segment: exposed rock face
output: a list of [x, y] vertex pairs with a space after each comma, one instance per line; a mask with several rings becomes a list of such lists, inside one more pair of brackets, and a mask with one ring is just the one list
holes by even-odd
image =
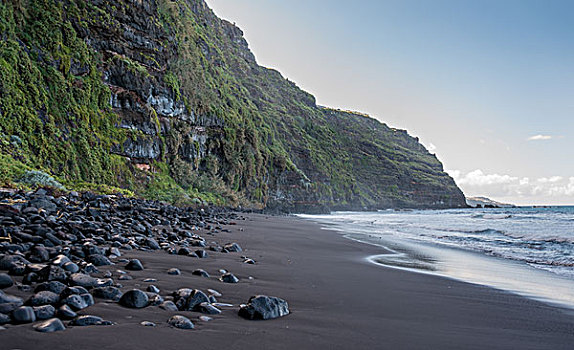
[[[0, 95], [0, 128], [25, 140], [23, 152], [31, 157], [48, 152], [48, 156], [37, 161], [70, 178], [145, 189], [160, 168], [184, 189], [194, 186], [211, 193], [222, 189], [208, 184], [214, 179], [221, 179], [225, 188], [272, 210], [320, 212], [332, 209], [373, 209], [393, 207], [465, 207], [464, 196], [454, 182], [443, 170], [441, 162], [405, 131], [392, 129], [377, 121], [359, 114], [326, 109], [316, 105], [315, 98], [281, 76], [279, 72], [259, 66], [239, 28], [216, 17], [203, 0], [149, 0], [69, 1], [57, 7], [55, 0], [38, 0], [26, 10], [59, 19], [38, 25], [65, 38], [50, 46], [34, 38], [44, 35], [27, 24], [27, 18], [15, 19], [16, 30], [5, 35], [9, 43], [36, 67], [47, 68], [65, 83], [60, 88], [74, 87], [74, 94], [93, 92], [76, 100], [72, 96], [67, 100], [48, 99], [47, 105], [38, 104], [42, 98], [32, 98], [19, 109], [11, 107], [28, 92], [24, 88], [18, 97]], [[26, 81], [26, 72], [10, 71], [5, 81], [0, 79], [0, 89], [17, 93], [20, 87], [8, 85], [12, 76]], [[13, 127], [21, 125], [44, 124], [45, 136]], [[82, 49], [81, 57], [60, 57], [62, 44], [72, 52]], [[8, 4], [0, 8], [5, 13], [23, 13], [28, 11], [16, 11]], [[76, 153], [61, 158], [61, 153], [70, 148]], [[80, 116], [92, 115], [92, 122], [84, 122]], [[125, 178], [142, 177], [143, 184]], [[49, 97], [54, 87], [41, 91]], [[32, 82], [35, 88], [43, 89], [43, 84]], [[52, 77], [43, 77], [43, 81], [58, 81]], [[47, 151], [44, 138], [51, 142]], [[191, 183], [191, 177], [203, 180]], [[78, 134], [88, 127], [87, 134]]]

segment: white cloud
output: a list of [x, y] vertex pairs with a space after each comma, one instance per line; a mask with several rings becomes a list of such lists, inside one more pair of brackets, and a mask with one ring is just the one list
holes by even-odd
[[466, 173], [456, 170], [449, 170], [447, 171], [453, 178], [467, 196], [483, 195], [495, 198], [545, 198], [550, 201], [561, 201], [568, 199], [574, 203], [574, 176], [567, 178], [560, 176], [543, 177], [534, 179], [526, 177], [520, 177], [503, 174], [486, 174], [482, 170], [479, 169]]
[[431, 153], [435, 151], [436, 150], [436, 146], [432, 143], [429, 143], [429, 146], [427, 147], [429, 152]]
[[527, 139], [529, 141], [536, 141], [549, 140], [553, 139], [553, 136], [549, 135], [545, 135], [540, 134], [532, 136]]

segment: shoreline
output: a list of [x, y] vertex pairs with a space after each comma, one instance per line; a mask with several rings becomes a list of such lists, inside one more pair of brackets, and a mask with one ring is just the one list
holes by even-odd
[[304, 214], [297, 217], [317, 223], [326, 230], [332, 230], [348, 240], [382, 248], [384, 252], [366, 257], [367, 261], [378, 266], [411, 272], [436, 276], [488, 287], [546, 303], [552, 306], [574, 310], [574, 280], [565, 276], [547, 270], [532, 266], [525, 262], [488, 254], [482, 251], [463, 248], [431, 241], [421, 241], [387, 232], [384, 225], [373, 231], [365, 230], [365, 226], [357, 226], [348, 222], [328, 219], [324, 216], [316, 217]]
[[[40, 345], [56, 350], [80, 346], [86, 349], [118, 348], [139, 349], [180, 348], [189, 344], [208, 349], [242, 349], [246, 348], [303, 349], [328, 348], [336, 349], [403, 348], [416, 349], [435, 348], [439, 349], [481, 348], [507, 349], [511, 348], [568, 349], [574, 341], [574, 317], [565, 310], [487, 287], [426, 275], [377, 266], [364, 258], [381, 252], [381, 248], [349, 240], [336, 231], [322, 229], [319, 224], [291, 216], [269, 216], [261, 214], [240, 214], [248, 219], [233, 226], [223, 226], [231, 232], [218, 232], [214, 239], [239, 243], [244, 249], [244, 253], [211, 254], [206, 260], [167, 254], [163, 251], [151, 252], [132, 251], [124, 253], [126, 258], [140, 258], [147, 270], [132, 273], [134, 280], [124, 282], [125, 287], [145, 287], [144, 278], [158, 278], [155, 283], [161, 290], [170, 291], [179, 288], [214, 288], [224, 295], [218, 301], [235, 305], [206, 323], [196, 321], [200, 314], [195, 312], [169, 312], [153, 307], [138, 310], [126, 309], [114, 303], [98, 302], [86, 311], [116, 322], [115, 326], [76, 327], [52, 334], [43, 334], [33, 331], [31, 325], [10, 326], [0, 333], [1, 339], [6, 348], [30, 349]], [[238, 305], [257, 293], [283, 298], [289, 302], [291, 315], [268, 321], [248, 321], [237, 316]], [[168, 327], [164, 322], [173, 314], [184, 314], [196, 323], [196, 330], [184, 331]], [[234, 285], [218, 282], [215, 277], [219, 268], [225, 268], [240, 278], [240, 282]], [[203, 268], [214, 276], [208, 279], [190, 275], [195, 268]], [[169, 276], [164, 272], [171, 267], [181, 268], [182, 276]], [[243, 264], [240, 255], [246, 255], [256, 260], [256, 265]], [[144, 320], [156, 322], [158, 327], [143, 327], [139, 323]]]

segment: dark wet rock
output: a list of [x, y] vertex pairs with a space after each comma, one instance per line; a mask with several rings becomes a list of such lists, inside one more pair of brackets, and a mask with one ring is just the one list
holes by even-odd
[[51, 281], [49, 282], [45, 282], [37, 285], [34, 291], [35, 292], [37, 293], [43, 291], [49, 291], [58, 294], [58, 295], [62, 293], [62, 291], [66, 288], [65, 284], [59, 281]]
[[144, 270], [143, 264], [137, 259], [131, 259], [125, 267], [126, 270], [139, 271]]
[[41, 246], [33, 246], [30, 251], [30, 255], [28, 256], [28, 260], [35, 263], [39, 263], [48, 261], [50, 259], [50, 255], [48, 250], [45, 247]]
[[156, 327], [156, 324], [152, 322], [148, 321], [144, 321], [140, 322], [140, 325], [147, 327]]
[[53, 332], [65, 330], [66, 328], [60, 319], [56, 318], [52, 318], [50, 319], [39, 323], [33, 326], [36, 331], [48, 333]]
[[5, 273], [0, 273], [0, 289], [3, 289], [11, 287], [14, 283], [11, 277]]
[[275, 297], [271, 297], [263, 295], [258, 295], [250, 298], [247, 305], [242, 305], [239, 311], [239, 316], [253, 320], [259, 319], [264, 320], [281, 317], [289, 314], [288, 304], [285, 300]]
[[22, 282], [23, 284], [27, 284], [29, 285], [39, 281], [39, 277], [37, 273], [33, 272], [29, 272], [23, 277]]
[[23, 304], [23, 300], [20, 298], [16, 296], [10, 295], [5, 293], [4, 291], [0, 290], [0, 305], [3, 304], [18, 304], [18, 306], [24, 305]]
[[134, 278], [127, 274], [123, 274], [125, 275], [121, 275], [118, 279], [119, 280], [123, 280], [123, 281], [127, 280], [131, 280]]
[[229, 243], [231, 244], [226, 244], [223, 249], [229, 252], [242, 252], [242, 248], [236, 243]]
[[153, 239], [149, 238], [147, 238], [145, 243], [147, 247], [151, 248], [149, 249], [157, 250], [161, 249], [161, 248], [157, 241]]
[[79, 295], [88, 293], [87, 289], [83, 287], [79, 286], [75, 286], [73, 287], [66, 287], [60, 294], [60, 299], [63, 299], [69, 297], [67, 296], [75, 295]]
[[220, 314], [221, 312], [221, 310], [220, 310], [208, 302], [204, 302], [195, 307], [196, 311], [206, 314]]
[[177, 253], [179, 255], [188, 255], [192, 252], [188, 249], [189, 248], [183, 247], [179, 249]]
[[221, 297], [222, 295], [219, 291], [212, 289], [207, 289], [207, 292], [211, 295], [215, 296], [216, 297]]
[[172, 275], [181, 275], [181, 271], [179, 269], [175, 268], [170, 268], [167, 272], [167, 274]]
[[121, 305], [130, 308], [143, 308], [149, 305], [149, 299], [146, 293], [142, 291], [137, 289], [133, 289], [123, 294], [119, 302]]
[[194, 252], [197, 257], [200, 258], [208, 258], [208, 253], [204, 250], [197, 250]]
[[98, 267], [101, 266], [107, 266], [112, 264], [112, 263], [106, 256], [99, 254], [93, 254], [95, 255], [90, 255], [87, 260], [94, 265]]
[[96, 266], [91, 263], [90, 263], [83, 267], [84, 274], [85, 273], [87, 274], [98, 273], [99, 271]]
[[54, 306], [50, 305], [45, 305], [41, 306], [33, 307], [34, 312], [37, 320], [44, 320], [49, 319], [55, 316], [56, 310]]
[[53, 304], [57, 304], [59, 301], [59, 295], [53, 292], [49, 291], [40, 291], [32, 296], [29, 300], [28, 298], [27, 304], [31, 306], [37, 306]]
[[112, 286], [108, 286], [104, 287], [100, 287], [92, 289], [92, 294], [94, 297], [103, 299], [110, 300], [117, 302], [119, 301], [123, 294], [120, 289]]
[[212, 303], [212, 304], [217, 302], [217, 300], [215, 296], [211, 295], [209, 295], [209, 302]]
[[78, 265], [72, 262], [67, 262], [63, 264], [62, 267], [65, 271], [72, 273], [76, 273], [80, 271], [80, 269]]
[[164, 310], [171, 311], [178, 311], [178, 308], [174, 302], [170, 301], [164, 301], [163, 303], [159, 305], [160, 308]]
[[193, 275], [209, 278], [210, 277], [209, 273], [202, 269], [197, 269], [192, 272]]
[[76, 317], [77, 317], [77, 313], [71, 309], [68, 305], [62, 305], [57, 311], [58, 318], [59, 317], [63, 319], [72, 319]]
[[16, 264], [11, 265], [9, 269], [8, 270], [8, 274], [12, 276], [23, 276], [25, 272], [26, 268], [26, 266], [18, 263], [14, 263]]
[[67, 297], [61, 301], [62, 304], [70, 306], [72, 309], [77, 311], [80, 310], [84, 309], [88, 307], [87, 303], [82, 296], [75, 294]]
[[57, 257], [52, 260], [52, 264], [58, 266], [62, 266], [66, 263], [71, 262], [71, 260], [65, 255], [59, 254], [61, 255], [55, 256]]
[[254, 264], [256, 263], [255, 260], [254, 260], [250, 258], [245, 258], [247, 259], [244, 259], [243, 263], [248, 264]]
[[12, 320], [16, 323], [30, 323], [35, 321], [36, 319], [34, 311], [32, 307], [26, 306], [21, 306], [14, 310], [11, 315]]
[[159, 294], [150, 292], [146, 292], [146, 294], [148, 297], [148, 305], [151, 306], [157, 306], [161, 305], [164, 301], [163, 296], [162, 298]]
[[113, 322], [105, 320], [98, 316], [90, 315], [82, 315], [84, 316], [79, 316], [71, 321], [70, 320], [70, 325], [73, 326], [83, 326], [104, 325], [113, 325]]
[[150, 292], [158, 294], [160, 293], [160, 289], [154, 285], [149, 285], [146, 289], [147, 292]]
[[183, 329], [192, 329], [194, 328], [194, 324], [186, 317], [179, 315], [174, 315], [167, 321], [169, 325], [170, 325], [176, 328]]
[[11, 322], [11, 319], [9, 315], [2, 313], [0, 313], [0, 325], [6, 324]]
[[117, 247], [111, 247], [108, 252], [109, 257], [110, 256], [114, 256], [119, 257], [122, 255], [120, 251]]
[[83, 293], [85, 294], [80, 294], [80, 296], [84, 301], [87, 306], [88, 307], [94, 305], [94, 303], [95, 303], [92, 295], [88, 293]]
[[239, 281], [239, 280], [236, 276], [231, 273], [224, 273], [220, 278], [221, 281], [227, 283], [238, 283]]
[[85, 288], [89, 288], [96, 287], [98, 284], [98, 279], [95, 278], [89, 275], [81, 273], [74, 273], [76, 274], [72, 274], [69, 278], [69, 281], [71, 285], [80, 286]]
[[196, 289], [194, 289], [188, 298], [185, 304], [184, 309], [180, 309], [181, 311], [185, 310], [189, 311], [193, 310], [197, 310], [197, 308], [201, 303], [205, 302], [209, 302], [209, 299], [205, 293], [200, 290]]

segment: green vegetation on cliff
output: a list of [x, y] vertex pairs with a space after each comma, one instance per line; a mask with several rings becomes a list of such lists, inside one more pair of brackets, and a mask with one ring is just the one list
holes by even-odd
[[0, 182], [6, 185], [18, 180], [26, 170], [39, 169], [48, 172], [69, 188], [84, 188], [99, 185], [125, 188], [147, 197], [187, 204], [203, 201], [225, 204], [247, 204], [292, 211], [332, 208], [349, 209], [394, 207], [455, 207], [464, 205], [464, 197], [451, 178], [445, 174], [439, 161], [404, 131], [394, 129], [363, 115], [318, 107], [313, 96], [303, 91], [276, 71], [258, 66], [239, 28], [216, 17], [202, 0], [144, 0], [136, 2], [125, 0], [12, 0], [0, 4], [0, 126], [0, 165], [7, 165], [0, 173]]

